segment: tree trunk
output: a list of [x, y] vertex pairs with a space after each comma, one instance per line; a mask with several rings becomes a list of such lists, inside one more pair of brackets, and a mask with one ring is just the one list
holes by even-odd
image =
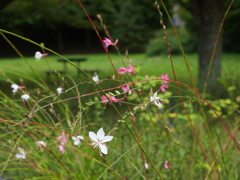
[[[206, 81], [207, 76], [208, 72], [208, 69], [216, 40], [221, 22], [223, 17], [223, 9], [222, 11], [223, 4], [223, 0], [191, 0], [191, 11], [196, 21], [197, 27], [198, 44], [199, 66], [199, 79], [198, 83], [199, 91], [203, 93], [203, 88]], [[221, 86], [217, 79], [221, 77], [221, 67], [222, 45], [222, 36], [220, 35], [218, 43], [210, 73], [210, 77], [208, 79], [207, 92], [214, 93], [214, 95], [220, 95], [221, 91]]]

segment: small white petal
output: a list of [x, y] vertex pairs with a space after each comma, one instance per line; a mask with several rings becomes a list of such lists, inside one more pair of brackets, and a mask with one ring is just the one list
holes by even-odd
[[57, 89], [58, 94], [62, 93], [63, 88], [60, 87], [58, 88]]
[[113, 136], [105, 136], [102, 140], [101, 142], [108, 142], [112, 140], [113, 138]]
[[24, 100], [27, 100], [31, 97], [29, 95], [25, 94], [20, 97]]
[[42, 56], [42, 53], [38, 51], [35, 53], [35, 58], [38, 60], [40, 60]]
[[105, 134], [103, 130], [103, 128], [100, 128], [97, 133], [97, 136], [100, 141], [104, 138]]
[[18, 149], [21, 154], [25, 154], [24, 149], [23, 149], [19, 147], [18, 148]]
[[75, 139], [77, 140], [74, 140], [74, 145], [79, 145], [80, 144], [80, 140], [79, 139]]
[[102, 144], [99, 145], [101, 151], [103, 154], [107, 154], [108, 152], [107, 146]]
[[89, 134], [89, 136], [93, 141], [98, 142], [98, 138], [96, 134], [95, 133], [90, 131]]

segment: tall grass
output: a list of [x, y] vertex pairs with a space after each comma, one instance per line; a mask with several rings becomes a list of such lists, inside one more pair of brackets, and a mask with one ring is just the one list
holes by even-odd
[[[210, 95], [203, 97], [197, 90], [194, 84], [197, 84], [196, 55], [189, 56], [192, 61], [186, 61], [185, 56], [171, 56], [171, 45], [165, 48], [169, 53], [170, 60], [164, 57], [149, 59], [141, 55], [132, 57], [131, 52], [121, 55], [118, 45], [114, 46], [117, 55], [112, 53], [107, 47], [84, 7], [79, 0], [79, 4], [85, 12], [103, 45], [106, 56], [94, 55], [89, 56], [87, 62], [79, 67], [69, 60], [72, 56], [65, 57], [43, 46], [11, 32], [0, 30], [2, 37], [12, 46], [22, 59], [23, 64], [13, 59], [4, 61], [4, 65], [1, 69], [1, 80], [5, 82], [5, 90], [0, 91], [1, 106], [0, 113], [1, 139], [0, 154], [1, 177], [16, 179], [230, 179], [239, 179], [239, 116], [239, 98], [236, 88], [238, 76], [237, 67], [232, 65], [224, 70], [226, 78], [220, 79], [226, 88], [226, 98], [212, 100]], [[46, 56], [37, 62], [32, 58], [25, 58], [4, 34], [10, 34], [27, 41], [56, 56]], [[54, 75], [54, 81], [44, 78], [43, 71], [62, 69], [62, 64], [55, 62], [58, 57], [66, 60], [69, 64], [69, 73]], [[95, 82], [92, 77], [97, 74], [86, 73], [87, 68], [100, 70], [99, 74], [100, 80]], [[14, 93], [5, 92], [10, 89], [11, 84], [17, 84], [25, 87]], [[98, 15], [101, 24], [104, 28], [107, 37], [113, 42], [102, 18]], [[28, 94], [31, 99], [20, 99], [22, 94]], [[82, 72], [80, 79], [75, 77], [78, 69]], [[161, 17], [161, 10], [156, 2], [156, 7]], [[63, 92], [56, 92], [58, 87], [62, 88]], [[12, 61], [16, 62], [15, 67], [11, 67]], [[106, 137], [101, 133], [102, 127]], [[109, 152], [106, 152], [105, 145], [107, 146]], [[164, 21], [160, 23], [165, 28]], [[222, 62], [228, 64], [229, 60]], [[169, 74], [170, 79], [165, 75]], [[162, 69], [162, 64], [166, 64]]]

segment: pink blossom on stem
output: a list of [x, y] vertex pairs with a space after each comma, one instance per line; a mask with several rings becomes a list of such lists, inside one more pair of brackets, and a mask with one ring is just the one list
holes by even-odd
[[64, 144], [67, 143], [67, 136], [66, 138], [65, 133], [63, 129], [62, 131], [62, 135], [57, 138], [57, 139], [62, 143], [57, 146], [57, 147], [62, 153], [63, 155], [64, 153], [64, 148], [65, 150]]
[[[109, 98], [111, 102], [120, 102], [125, 98], [116, 99], [114, 96], [110, 95]], [[108, 102], [110, 104], [108, 99], [104, 94], [103, 96], [102, 94], [101, 99], [103, 102], [102, 102], [104, 105], [105, 107]]]
[[103, 41], [103, 42], [105, 46], [106, 50], [108, 50], [108, 46], [111, 45], [115, 46], [118, 42], [118, 38], [114, 43], [112, 42], [111, 41], [111, 40], [107, 38], [106, 37]]
[[165, 88], [169, 88], [169, 86], [164, 84], [160, 86], [159, 91], [162, 91], [163, 93], [167, 93], [166, 92]]
[[163, 81], [163, 84], [168, 84], [169, 82], [169, 77], [168, 76], [170, 75], [166, 74], [167, 75], [162, 74], [161, 77]]
[[120, 67], [118, 71], [119, 74], [124, 74], [128, 72], [131, 73], [135, 74], [135, 72], [133, 68], [130, 64], [128, 64], [128, 68], [126, 68]]
[[168, 161], [165, 161], [164, 166], [165, 169], [173, 168], [173, 166], [170, 166], [168, 163]]
[[130, 89], [128, 85], [124, 86], [122, 86], [122, 91], [125, 92], [129, 92], [129, 96], [131, 93], [136, 93], [136, 92]]

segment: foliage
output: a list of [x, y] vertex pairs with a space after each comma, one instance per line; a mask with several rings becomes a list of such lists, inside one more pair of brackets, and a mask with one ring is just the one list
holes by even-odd
[[[165, 54], [169, 53], [166, 50], [166, 42], [163, 38], [163, 30], [159, 31], [157, 31], [154, 38], [152, 38], [146, 48], [146, 53], [150, 56], [156, 56], [161, 54]], [[196, 52], [196, 38], [195, 38], [185, 29], [178, 29], [177, 31], [182, 45], [185, 52], [186, 53], [192, 53]], [[173, 29], [168, 29], [166, 32], [167, 35], [166, 35], [170, 44], [171, 53], [174, 54], [181, 54], [181, 51], [177, 40], [174, 34], [174, 33]]]

